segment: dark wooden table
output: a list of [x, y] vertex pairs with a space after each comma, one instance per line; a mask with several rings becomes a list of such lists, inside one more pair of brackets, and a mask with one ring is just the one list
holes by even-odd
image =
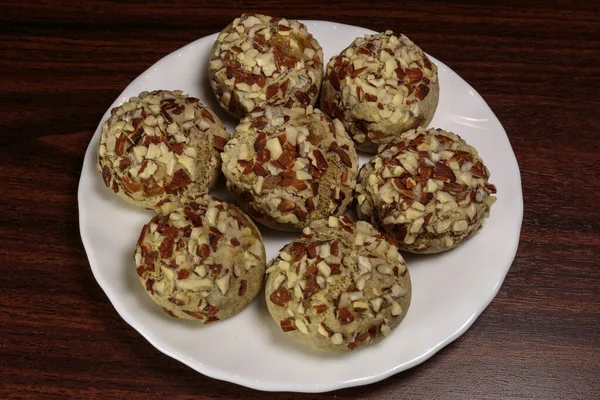
[[[169, 2], [73, 0], [19, 1], [2, 1], [0, 27], [0, 398], [181, 398], [283, 398], [470, 399], [600, 399], [600, 137], [600, 7], [595, 0], [473, 2], [329, 1], [321, 5], [311, 1]], [[206, 377], [161, 354], [120, 318], [92, 275], [79, 235], [76, 193], [85, 149], [104, 111], [129, 82], [161, 57], [198, 38], [218, 31], [244, 10], [302, 19], [321, 19], [363, 26], [376, 30], [393, 29], [407, 34], [427, 51], [447, 64], [477, 89], [505, 126], [520, 165], [523, 184], [525, 211], [519, 251], [498, 296], [465, 335], [419, 366], [373, 385], [317, 395], [263, 393]]]

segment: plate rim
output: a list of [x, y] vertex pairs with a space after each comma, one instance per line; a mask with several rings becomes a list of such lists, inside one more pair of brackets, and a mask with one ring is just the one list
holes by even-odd
[[[210, 378], [229, 382], [257, 390], [272, 392], [280, 391], [310, 393], [322, 393], [340, 389], [371, 384], [382, 380], [396, 374], [414, 367], [424, 362], [465, 333], [495, 298], [513, 264], [518, 248], [523, 219], [523, 197], [521, 171], [509, 138], [503, 126], [483, 97], [463, 78], [441, 61], [429, 55], [438, 65], [438, 68], [446, 68], [460, 78], [471, 92], [489, 111], [496, 119], [503, 135], [502, 138], [507, 142], [510, 153], [505, 155], [514, 165], [518, 180], [512, 183], [518, 187], [518, 201], [514, 204], [519, 218], [517, 230], [519, 234], [509, 238], [512, 257], [504, 274], [489, 294], [487, 301], [482, 303], [463, 325], [458, 328], [455, 332], [420, 355], [405, 363], [397, 365], [379, 374], [360, 378], [331, 383], [299, 387], [303, 384], [292, 384], [288, 382], [282, 382], [278, 384], [268, 383], [247, 379], [242, 376], [227, 375], [226, 371], [216, 370], [211, 368], [202, 363], [180, 356], [179, 352], [166, 349], [154, 335], [136, 321], [119, 301], [113, 300], [119, 296], [111, 289], [110, 282], [106, 281], [100, 274], [98, 268], [93, 261], [95, 255], [88, 232], [84, 231], [82, 227], [85, 217], [81, 207], [83, 195], [83, 177], [85, 169], [89, 167], [89, 153], [95, 153], [94, 139], [96, 135], [113, 106], [121, 101], [124, 93], [142, 77], [156, 68], [167, 59], [188, 47], [193, 46], [198, 42], [217, 36], [218, 32], [198, 38], [162, 57], [132, 80], [119, 94], [102, 116], [98, 125], [91, 137], [85, 153], [77, 191], [79, 232], [92, 274], [113, 307], [122, 319], [142, 336], [148, 342], [162, 353], [176, 360]], [[333, 29], [338, 26], [370, 33], [377, 33], [370, 29], [358, 26], [323, 20], [299, 20], [307, 25], [324, 24], [331, 24]]]

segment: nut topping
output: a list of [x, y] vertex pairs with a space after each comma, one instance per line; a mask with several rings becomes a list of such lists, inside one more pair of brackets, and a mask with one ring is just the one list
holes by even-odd
[[281, 19], [258, 14], [242, 14], [218, 35], [209, 60], [210, 84], [221, 106], [236, 117], [241, 117], [258, 107], [267, 106], [279, 106], [294, 103], [298, 106], [307, 106], [315, 103], [322, 77], [323, 55], [320, 45], [308, 32], [305, 25], [295, 20]]
[[149, 295], [159, 304], [176, 317], [200, 320], [205, 323], [217, 321], [238, 313], [255, 297], [259, 290], [265, 266], [265, 251], [253, 222], [240, 209], [206, 194], [181, 198], [181, 203], [172, 207], [169, 214], [155, 216], [141, 231], [134, 257], [137, 272]]
[[[439, 129], [419, 129], [409, 132], [381, 147], [377, 155], [361, 168], [356, 192], [359, 217], [368, 219], [378, 225], [398, 241], [402, 250], [420, 253], [438, 252], [454, 247], [479, 230], [495, 199], [491, 194], [495, 193], [495, 187], [487, 182], [488, 172], [476, 150], [456, 135]], [[390, 274], [389, 270], [383, 266], [379, 273]]]
[[352, 313], [346, 308], [341, 308], [338, 312], [338, 319], [342, 325], [348, 324], [354, 321], [354, 317]]
[[[331, 217], [312, 222], [298, 239], [283, 248], [267, 269], [266, 298], [270, 313], [287, 334], [314, 348], [327, 351], [350, 351], [389, 335], [406, 313], [410, 300], [410, 279], [404, 262], [392, 240], [365, 221], [354, 222], [346, 217]], [[286, 330], [281, 323], [292, 318], [294, 323], [285, 322]], [[356, 236], [361, 236], [360, 244], [356, 244]]]
[[278, 289], [270, 295], [270, 300], [275, 304], [283, 307], [287, 305], [287, 303], [291, 298], [289, 291], [281, 287]]
[[[229, 136], [216, 116], [196, 99], [191, 98], [179, 91], [160, 91], [143, 92], [113, 110], [110, 118], [103, 124], [98, 151], [98, 168], [102, 175], [105, 185], [133, 204], [167, 213], [161, 206], [167, 203], [171, 206], [172, 200], [190, 194], [208, 191], [215, 184], [220, 163], [218, 155]], [[200, 173], [199, 164], [203, 167], [207, 173]]]
[[[306, 108], [276, 108], [256, 109], [242, 120], [236, 129], [234, 138], [227, 143], [222, 156], [224, 173], [228, 182], [228, 189], [234, 192], [239, 200], [239, 205], [262, 223], [273, 228], [285, 230], [299, 230], [315, 219], [344, 213], [351, 201], [358, 165], [358, 159], [352, 142], [342, 127], [331, 121], [310, 106]], [[339, 181], [339, 173], [343, 177], [341, 185], [329, 192], [330, 181]], [[262, 121], [259, 128], [256, 124], [257, 119]]]
[[391, 30], [382, 33], [360, 37], [338, 55], [332, 58], [328, 63], [320, 103], [326, 113], [333, 118], [339, 119], [352, 135], [358, 149], [373, 152], [379, 144], [383, 143], [399, 134], [419, 126], [427, 126], [434, 114], [439, 94], [439, 85], [437, 79], [437, 67], [433, 65], [423, 51], [404, 35], [396, 35]]

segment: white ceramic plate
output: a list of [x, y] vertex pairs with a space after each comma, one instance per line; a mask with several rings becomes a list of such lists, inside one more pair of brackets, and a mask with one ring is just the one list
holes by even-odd
[[[100, 133], [99, 125], [86, 152], [78, 193], [81, 236], [94, 276], [120, 315], [160, 351], [211, 377], [262, 390], [279, 391], [320, 392], [375, 382], [421, 363], [466, 331], [496, 295], [516, 253], [522, 219], [523, 204], [519, 169], [507, 136], [497, 118], [476, 91], [443, 63], [433, 59], [438, 66], [441, 94], [437, 111], [431, 125], [456, 132], [478, 149], [491, 173], [491, 180], [498, 188], [498, 199], [483, 230], [461, 247], [439, 256], [406, 256], [413, 283], [412, 304], [405, 319], [389, 338], [351, 354], [336, 356], [323, 355], [304, 348], [285, 335], [269, 316], [262, 292], [247, 309], [233, 318], [206, 326], [190, 321], [176, 320], [166, 315], [145, 293], [136, 274], [132, 254], [141, 228], [153, 214], [129, 205], [105, 187], [95, 167], [97, 145]], [[220, 115], [231, 133], [236, 123], [218, 108], [207, 81], [207, 59], [216, 34], [198, 40], [165, 57], [133, 81], [106, 111], [101, 122], [107, 119], [111, 108], [144, 90], [165, 89], [181, 89], [208, 105]], [[327, 60], [351, 43], [354, 38], [372, 32], [362, 28], [320, 21], [304, 21], [322, 46]], [[297, 235], [263, 230], [268, 259], [273, 258], [281, 247]], [[225, 199], [230, 199], [222, 186], [213, 193]], [[368, 160], [363, 154], [361, 162]]]

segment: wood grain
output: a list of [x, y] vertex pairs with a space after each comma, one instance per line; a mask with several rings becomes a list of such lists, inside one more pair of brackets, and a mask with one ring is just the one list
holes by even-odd
[[[18, 0], [1, 2], [0, 25], [0, 273], [0, 399], [128, 398], [214, 399], [218, 398], [527, 399], [600, 399], [600, 193], [600, 136], [600, 9], [595, 1], [509, 1], [480, 3], [475, 1], [375, 2], [343, 0], [333, 2], [291, 1], [189, 2]], [[84, 153], [95, 128], [106, 108], [131, 80], [163, 56], [200, 37], [218, 31], [244, 10], [295, 18], [332, 20], [379, 30], [392, 29], [404, 33], [467, 80], [484, 97], [506, 129], [520, 165], [526, 207], [518, 255], [497, 297], [467, 333], [420, 366], [375, 384], [318, 395], [263, 393], [205, 377], [158, 352], [120, 318], [93, 278], [79, 237], [76, 193]]]

